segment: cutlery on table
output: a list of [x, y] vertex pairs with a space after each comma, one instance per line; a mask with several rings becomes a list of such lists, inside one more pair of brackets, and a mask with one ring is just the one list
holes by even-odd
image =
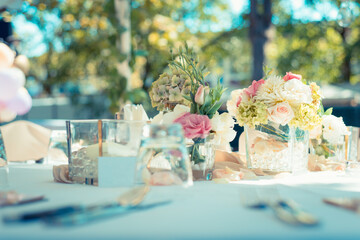
[[136, 206], [142, 202], [146, 195], [149, 191], [149, 186], [140, 186], [132, 189], [119, 196], [119, 198], [115, 202], [95, 204], [96, 205], [81, 205], [83, 204], [76, 205], [72, 205], [59, 207], [51, 209], [32, 212], [19, 214], [15, 214], [4, 216], [3, 221], [7, 223], [14, 222], [24, 222], [37, 220], [54, 218], [71, 214], [79, 214], [85, 212], [94, 211], [100, 209], [104, 209], [117, 206], [123, 208], [131, 206]]
[[14, 191], [8, 191], [6, 192], [0, 192], [0, 207], [15, 206], [27, 204], [45, 200], [45, 196], [29, 196], [22, 194], [20, 194]]
[[81, 225], [93, 222], [99, 220], [121, 215], [126, 214], [137, 211], [146, 210], [156, 207], [169, 204], [172, 201], [163, 201], [159, 202], [145, 205], [134, 205], [124, 206], [117, 204], [110, 205], [106, 206], [102, 206], [98, 208], [94, 209], [90, 209], [85, 211], [70, 213], [71, 214], [62, 215], [44, 219], [46, 224], [54, 226], [74, 226]]
[[314, 226], [319, 223], [317, 218], [311, 214], [301, 209], [301, 208], [295, 201], [291, 200], [282, 199], [279, 194], [277, 189], [273, 188], [265, 188], [259, 191], [255, 189], [251, 189], [242, 196], [242, 201], [243, 205], [249, 208], [258, 209], [271, 209], [277, 218], [283, 222], [293, 225]]
[[360, 214], [360, 199], [358, 198], [327, 198], [323, 199], [323, 202], [330, 205], [346, 209], [354, 212], [358, 214]]

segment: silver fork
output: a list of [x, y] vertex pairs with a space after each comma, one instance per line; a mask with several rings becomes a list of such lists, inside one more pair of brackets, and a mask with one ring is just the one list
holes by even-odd
[[318, 220], [313, 215], [302, 210], [296, 202], [292, 200], [286, 200], [281, 198], [277, 188], [272, 186], [271, 187], [257, 188], [253, 188], [249, 189], [246, 195], [242, 195], [241, 199], [243, 206], [255, 209], [271, 209], [277, 218], [283, 222], [294, 225], [314, 226], [318, 224]]

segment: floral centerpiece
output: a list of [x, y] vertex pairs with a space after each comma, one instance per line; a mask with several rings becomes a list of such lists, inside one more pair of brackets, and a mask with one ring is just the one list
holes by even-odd
[[170, 73], [164, 73], [160, 75], [159, 79], [154, 82], [150, 90], [151, 104], [161, 112], [153, 118], [153, 122], [158, 123], [178, 123], [182, 125], [187, 142], [189, 154], [193, 169], [194, 180], [198, 180], [202, 179], [209, 180], [212, 178], [212, 170], [214, 165], [215, 147], [227, 150], [229, 150], [229, 143], [235, 137], [236, 133], [233, 129], [234, 121], [228, 113], [219, 114], [218, 111], [222, 104], [221, 97], [225, 90], [218, 80], [216, 87], [211, 87], [205, 80], [205, 68], [200, 66], [199, 61], [192, 49], [185, 45], [185, 48], [180, 48], [178, 54], [172, 58], [169, 63]]
[[[345, 137], [350, 134], [346, 126], [343, 121], [342, 117], [338, 117], [331, 115], [333, 109], [329, 108], [325, 113], [321, 108], [321, 121], [310, 133], [310, 152], [311, 154], [309, 160], [310, 160], [309, 165], [311, 170], [326, 170], [321, 168], [327, 166], [334, 170], [343, 170], [345, 166], [346, 158], [345, 154], [346, 150]], [[312, 166], [318, 166], [313, 168]]]
[[232, 116], [236, 117], [237, 123], [241, 126], [245, 126], [245, 135], [247, 164], [249, 168], [260, 168], [264, 170], [276, 172], [285, 171], [293, 172], [299, 170], [304, 170], [307, 168], [308, 146], [308, 131], [317, 126], [321, 120], [319, 113], [319, 109], [321, 104], [321, 96], [319, 92], [319, 87], [314, 83], [306, 84], [301, 75], [295, 74], [289, 72], [283, 77], [271, 74], [269, 70], [267, 74], [263, 79], [256, 81], [254, 80], [248, 88], [236, 90], [231, 93], [231, 98], [227, 103], [228, 110]]

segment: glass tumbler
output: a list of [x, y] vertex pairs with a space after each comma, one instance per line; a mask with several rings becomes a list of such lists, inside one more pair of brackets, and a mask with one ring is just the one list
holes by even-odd
[[8, 176], [9, 172], [7, 159], [6, 156], [5, 148], [2, 136], [1, 129], [0, 132], [0, 190], [5, 189], [7, 188], [9, 184], [8, 181]]
[[138, 158], [135, 180], [137, 184], [159, 185], [180, 185], [186, 187], [193, 185], [193, 181], [190, 161], [186, 146], [182, 127], [178, 124], [172, 124], [168, 125], [164, 124], [150, 124], [144, 126]]
[[359, 127], [349, 126], [348, 129], [350, 133], [350, 135], [345, 138], [347, 147], [346, 158], [346, 170], [349, 172], [354, 172], [359, 173], [360, 171], [360, 151], [359, 153], [360, 147], [360, 129]]
[[71, 180], [77, 183], [83, 183], [93, 185], [98, 185], [98, 157], [118, 157], [137, 156], [140, 144], [142, 127], [146, 123], [142, 121], [106, 120], [72, 120], [66, 122], [69, 166], [69, 176]]

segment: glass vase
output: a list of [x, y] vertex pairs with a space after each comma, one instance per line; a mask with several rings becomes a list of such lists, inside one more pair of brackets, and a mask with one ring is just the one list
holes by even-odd
[[281, 125], [270, 121], [266, 124], [256, 125], [255, 128], [251, 128], [245, 124], [245, 141], [247, 166], [251, 169], [259, 169], [268, 174], [275, 174], [283, 172], [298, 173], [305, 172], [307, 171], [309, 138], [308, 131], [301, 130], [300, 128], [291, 127], [288, 125]]
[[188, 140], [187, 147], [189, 154], [190, 161], [192, 166], [193, 180], [198, 181], [208, 180], [212, 180], [214, 167], [215, 157], [215, 149], [213, 141], [213, 136], [211, 133], [208, 137], [204, 138], [197, 138]]
[[341, 136], [343, 137], [335, 144], [334, 143], [330, 143], [327, 141], [322, 137], [318, 139], [311, 139], [310, 143], [310, 154], [317, 159], [318, 162], [324, 161], [343, 164], [345, 166], [346, 161], [346, 157], [345, 155], [346, 151], [345, 140], [345, 136]]
[[124, 157], [137, 156], [139, 150], [141, 133], [142, 128], [145, 122], [141, 121], [109, 120], [71, 120], [66, 122], [67, 132], [68, 155], [69, 165], [69, 176], [72, 181], [76, 183], [94, 185], [98, 185], [98, 157]]

